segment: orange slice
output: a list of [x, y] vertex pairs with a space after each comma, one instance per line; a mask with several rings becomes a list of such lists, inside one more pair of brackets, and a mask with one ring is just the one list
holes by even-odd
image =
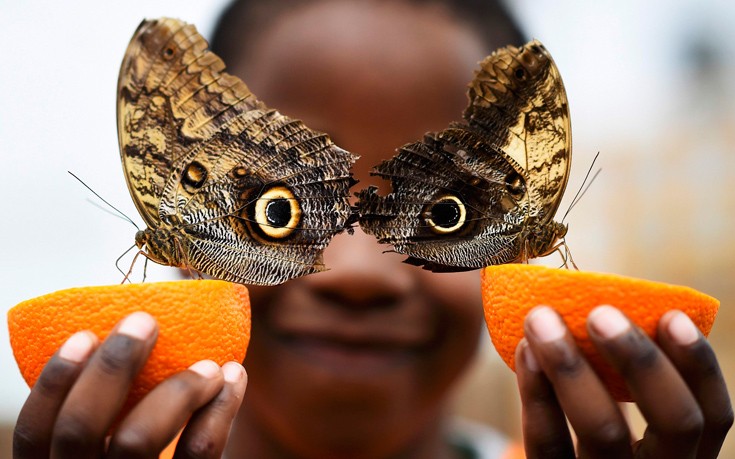
[[499, 354], [511, 369], [515, 369], [514, 353], [518, 343], [524, 335], [523, 322], [529, 311], [537, 305], [549, 305], [561, 315], [581, 350], [617, 401], [631, 401], [631, 397], [623, 380], [597, 352], [587, 333], [586, 319], [590, 311], [600, 305], [611, 305], [620, 309], [647, 334], [655, 339], [657, 323], [664, 313], [673, 309], [682, 311], [688, 315], [706, 337], [711, 330], [719, 305], [719, 301], [692, 288], [610, 274], [577, 271], [524, 264], [508, 264], [484, 268], [482, 272], [482, 292], [485, 317], [492, 341]]
[[250, 337], [250, 306], [247, 288], [242, 285], [216, 280], [190, 280], [169, 282], [83, 287], [58, 291], [22, 302], [8, 312], [9, 337], [15, 358], [26, 383], [33, 387], [45, 364], [65, 341], [77, 331], [90, 330], [102, 340], [123, 317], [135, 311], [146, 311], [156, 318], [159, 325], [159, 335], [155, 346], [147, 362], [133, 383], [121, 417], [138, 401], [161, 381], [200, 360], [211, 359], [221, 365], [232, 360], [243, 362]]

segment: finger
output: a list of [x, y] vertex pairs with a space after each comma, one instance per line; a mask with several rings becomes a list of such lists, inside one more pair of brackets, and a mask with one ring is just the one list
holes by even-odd
[[592, 311], [588, 318], [588, 328], [590, 336], [600, 352], [624, 378], [629, 388], [631, 395], [648, 424], [645, 436], [639, 447], [639, 453], [646, 457], [691, 458], [696, 457], [697, 446], [703, 425], [703, 417], [695, 399], [677, 370], [663, 353], [641, 330], [636, 327], [618, 310], [610, 306], [601, 306]]
[[96, 336], [90, 332], [83, 331], [72, 335], [61, 347], [45, 366], [30, 393], [20, 413], [16, 423], [13, 439], [13, 457], [19, 459], [49, 458], [53, 427], [58, 413], [69, 391], [98, 343]]
[[126, 397], [131, 382], [146, 360], [155, 342], [157, 334], [157, 326], [153, 318], [146, 313], [138, 312], [126, 317], [99, 347], [89, 360], [62, 406], [55, 425], [51, 448], [52, 457], [64, 458], [69, 457], [78, 458], [99, 457], [104, 448], [104, 440]]
[[228, 362], [222, 368], [225, 380], [224, 386], [217, 396], [192, 417], [177, 443], [174, 459], [193, 459], [220, 458], [228, 439], [231, 424], [241, 405], [247, 384], [247, 375], [241, 364], [234, 362]]
[[107, 457], [111, 459], [118, 458], [157, 458], [160, 453], [174, 438], [194, 412], [212, 400], [221, 390], [224, 384], [223, 376], [219, 365], [209, 359], [193, 364], [190, 368], [163, 381], [140, 402], [136, 406], [116, 430], [110, 441]]
[[575, 458], [574, 448], [563, 411], [554, 393], [552, 385], [542, 372], [537, 361], [525, 339], [522, 339], [516, 349], [515, 360], [515, 365], [522, 405], [522, 413], [523, 435], [525, 454], [528, 459], [541, 458], [555, 459], [560, 458]]
[[663, 316], [659, 323], [659, 340], [662, 348], [681, 375], [698, 403], [704, 418], [704, 427], [698, 450], [697, 459], [717, 458], [723, 442], [733, 423], [733, 410], [725, 382], [714, 352], [710, 346], [687, 315], [679, 311], [670, 311]]
[[586, 457], [605, 458], [622, 458], [631, 457], [630, 434], [627, 424], [617, 405], [580, 352], [573, 338], [564, 325], [560, 316], [549, 307], [537, 307], [530, 312], [525, 323], [525, 336], [540, 366], [552, 384], [560, 405], [577, 435], [580, 452]]

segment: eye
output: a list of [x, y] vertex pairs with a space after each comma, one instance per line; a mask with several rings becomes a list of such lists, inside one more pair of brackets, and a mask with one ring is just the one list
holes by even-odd
[[447, 195], [439, 198], [432, 203], [424, 213], [424, 217], [431, 230], [438, 234], [448, 234], [456, 231], [462, 227], [466, 221], [466, 208], [462, 201], [455, 196]]
[[265, 191], [257, 200], [255, 204], [255, 220], [260, 230], [267, 236], [277, 239], [281, 239], [286, 237], [294, 231], [300, 223], [301, 215], [300, 205], [290, 190], [282, 186], [275, 186]]

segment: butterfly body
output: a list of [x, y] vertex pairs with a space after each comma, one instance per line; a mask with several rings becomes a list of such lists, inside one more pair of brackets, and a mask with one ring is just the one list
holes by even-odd
[[185, 268], [191, 264], [187, 260], [188, 247], [186, 245], [187, 239], [181, 228], [169, 226], [162, 226], [154, 229], [148, 228], [136, 232], [135, 237], [135, 244], [141, 250], [145, 249], [145, 254], [147, 258], [157, 263], [164, 265]]
[[380, 242], [392, 244], [395, 251], [409, 255], [407, 262], [436, 271], [455, 271], [526, 260], [553, 252], [567, 232], [566, 226], [553, 220], [566, 186], [571, 158], [571, 130], [566, 94], [558, 71], [548, 52], [539, 42], [533, 41], [520, 48], [503, 48], [482, 61], [468, 92], [470, 103], [463, 115], [464, 121], [452, 123], [442, 131], [428, 134], [420, 141], [401, 147], [396, 156], [375, 168], [374, 174], [391, 180], [392, 193], [381, 197], [373, 186], [359, 193], [360, 226], [367, 232], [376, 236]]
[[323, 270], [321, 253], [332, 237], [349, 225], [352, 213], [348, 200], [349, 188], [354, 182], [348, 170], [357, 157], [333, 145], [328, 136], [309, 129], [300, 121], [289, 118], [260, 102], [240, 79], [224, 72], [224, 63], [207, 49], [208, 45], [194, 27], [176, 19], [144, 20], [131, 40], [122, 63], [118, 85], [118, 128], [121, 156], [130, 193], [148, 228], [136, 234], [136, 245], [152, 260], [162, 264], [193, 269], [218, 278], [248, 284], [276, 284], [292, 278]]

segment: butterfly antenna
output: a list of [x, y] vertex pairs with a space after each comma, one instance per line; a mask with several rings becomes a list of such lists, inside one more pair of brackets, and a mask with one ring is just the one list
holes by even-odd
[[92, 193], [100, 200], [116, 212], [118, 216], [120, 216], [125, 220], [129, 222], [139, 231], [141, 230], [134, 221], [121, 211], [107, 201], [103, 198], [96, 192], [71, 171], [66, 171], [86, 188]]
[[572, 200], [571, 204], [565, 213], [561, 221], [563, 223], [566, 218], [570, 212], [581, 200], [584, 195], [598, 176], [602, 170], [601, 168], [598, 168], [590, 180], [589, 178], [595, 163], [600, 155], [599, 151], [595, 156], [586, 174], [582, 184]]

